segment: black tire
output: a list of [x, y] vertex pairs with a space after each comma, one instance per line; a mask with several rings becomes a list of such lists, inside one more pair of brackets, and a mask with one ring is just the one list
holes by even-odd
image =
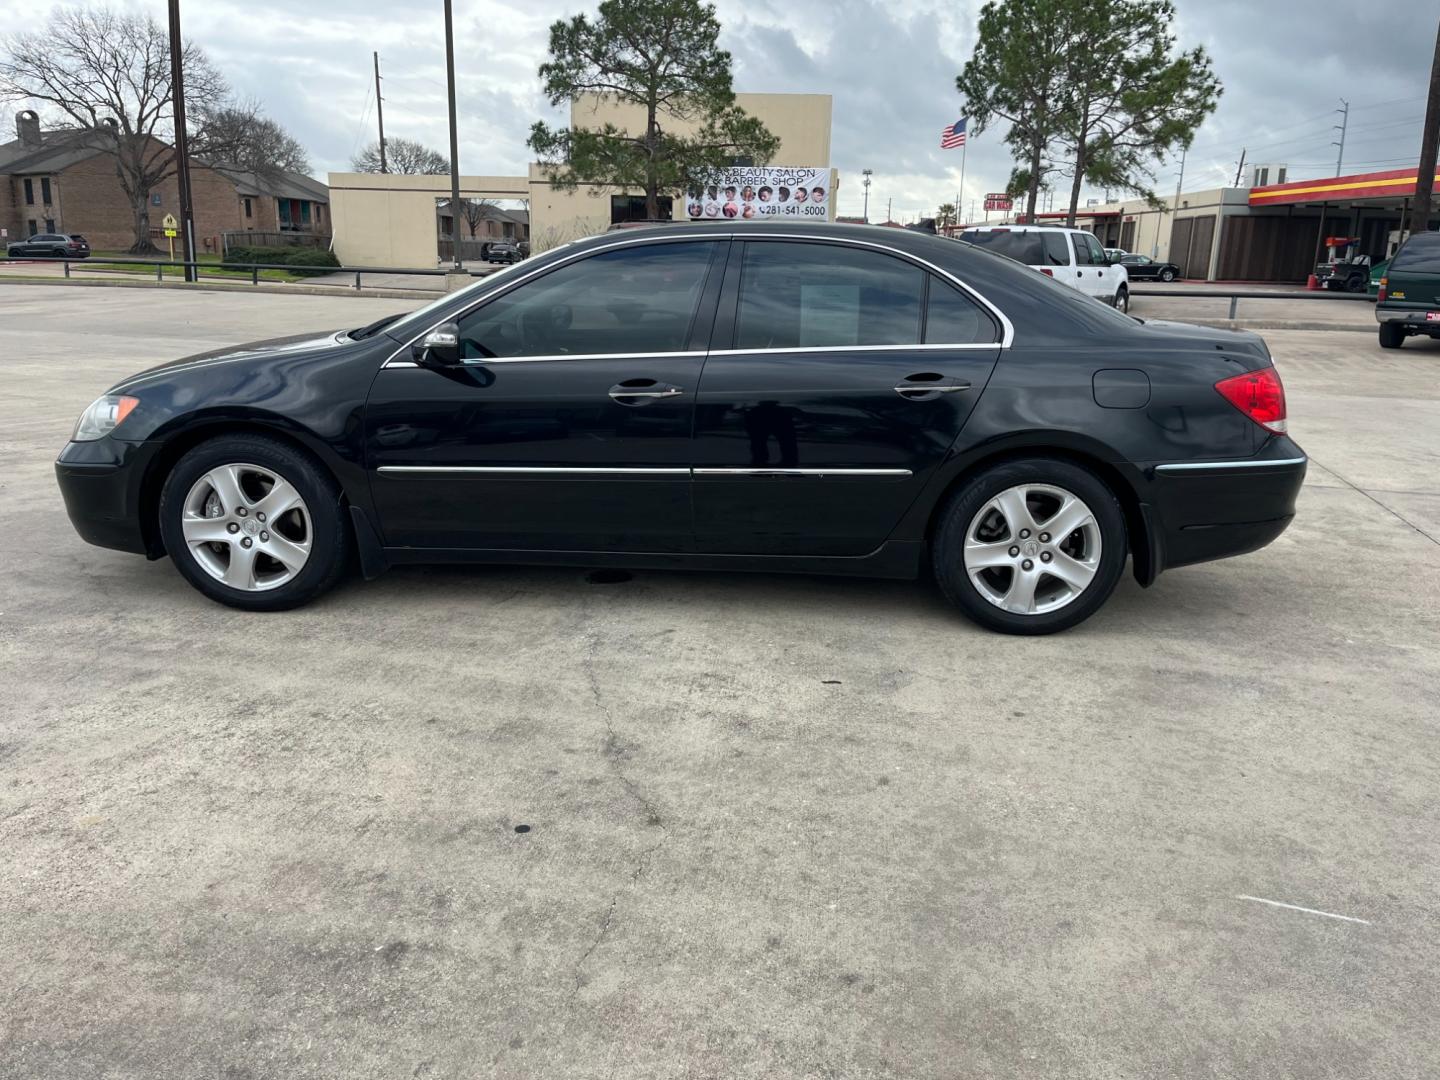
[[62, 248], [57, 248], [52, 251], [53, 257], [61, 259], [65, 258], [68, 254], [66, 249]]
[[1403, 326], [1395, 322], [1382, 322], [1379, 326], [1379, 343], [1382, 348], [1391, 349], [1401, 348], [1407, 335]]
[[1159, 276], [1162, 281], [1168, 283], [1173, 282], [1176, 277], [1176, 273], [1172, 270], [1167, 268], [1161, 271]]
[[1113, 301], [1113, 305], [1118, 311], [1128, 314], [1129, 306], [1129, 297], [1128, 288], [1122, 285], [1117, 292]]
[[[931, 559], [932, 573], [944, 597], [980, 625], [997, 632], [1020, 635], [1044, 635], [1069, 629], [1093, 615], [1111, 595], [1124, 569], [1127, 553], [1127, 532], [1123, 510], [1111, 489], [1088, 469], [1063, 460], [1037, 457], [1008, 461], [984, 470], [955, 490], [940, 511], [932, 536]], [[1005, 610], [983, 596], [965, 571], [964, 558], [965, 535], [973, 518], [991, 499], [1012, 487], [1026, 483], [1052, 485], [1076, 495], [1089, 506], [1101, 536], [1100, 562], [1091, 581], [1079, 595], [1057, 610], [1035, 614], [1019, 614]]]
[[[165, 547], [180, 574], [201, 593], [222, 604], [249, 611], [278, 611], [298, 607], [320, 596], [336, 584], [349, 564], [353, 541], [337, 485], [315, 458], [283, 441], [257, 434], [219, 436], [189, 450], [171, 471], [162, 488], [159, 505], [159, 524]], [[233, 463], [249, 463], [274, 472], [295, 487], [303, 499], [310, 518], [310, 555], [292, 579], [266, 591], [248, 591], [230, 586], [210, 575], [196, 560], [185, 540], [181, 523], [184, 500], [194, 484], [211, 469]]]

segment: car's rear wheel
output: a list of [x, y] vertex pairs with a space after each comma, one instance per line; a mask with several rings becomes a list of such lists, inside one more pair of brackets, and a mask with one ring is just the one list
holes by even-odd
[[1396, 322], [1382, 322], [1379, 326], [1379, 343], [1382, 348], [1393, 349], [1400, 348], [1403, 344], [1406, 334], [1405, 328]]
[[1172, 270], [1167, 268], [1162, 270], [1159, 276], [1162, 281], [1167, 283], [1175, 281], [1176, 273]]
[[304, 604], [331, 588], [347, 566], [351, 540], [336, 485], [316, 461], [288, 444], [260, 435], [222, 436], [199, 445], [182, 457], [162, 487], [159, 510], [162, 539], [178, 570], [196, 588], [210, 598], [233, 607], [258, 611], [284, 610]]
[[945, 597], [981, 625], [1000, 632], [1025, 635], [1049, 634], [1075, 626], [1101, 608], [1122, 574], [1127, 552], [1125, 517], [1115, 496], [1099, 478], [1080, 466], [1056, 459], [1032, 458], [1003, 463], [984, 471], [950, 497], [936, 525], [931, 552], [933, 573]]

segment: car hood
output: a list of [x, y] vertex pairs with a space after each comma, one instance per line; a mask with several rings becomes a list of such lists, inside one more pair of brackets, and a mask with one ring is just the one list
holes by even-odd
[[279, 359], [307, 352], [321, 352], [355, 345], [352, 340], [344, 336], [344, 331], [332, 331], [323, 334], [309, 333], [269, 339], [211, 350], [164, 362], [128, 377], [115, 385], [109, 392], [117, 393], [159, 377], [226, 363], [249, 360], [262, 363], [268, 359]]

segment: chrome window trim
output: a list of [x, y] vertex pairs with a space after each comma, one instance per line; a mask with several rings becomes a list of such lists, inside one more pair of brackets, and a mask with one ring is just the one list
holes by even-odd
[[[905, 344], [874, 346], [842, 346], [819, 349], [753, 350], [716, 350], [712, 355], [723, 355], [736, 353], [894, 349], [937, 348], [1009, 348], [1013, 345], [1014, 331], [1013, 325], [1003, 311], [981, 293], [948, 271], [921, 257], [889, 245], [846, 237], [784, 233], [731, 231], [727, 233], [707, 233], [702, 235], [665, 237], [649, 236], [617, 241], [583, 250], [514, 278], [495, 292], [484, 296], [452, 316], [439, 320], [406, 341], [387, 357], [381, 367], [418, 367], [412, 360], [397, 358], [442, 322], [462, 319], [478, 308], [537, 276], [578, 260], [619, 248], [643, 244], [661, 244], [683, 242], [765, 239], [841, 244], [884, 252], [923, 267], [950, 283], [975, 300], [997, 320], [1001, 328], [1000, 342], [949, 345]], [[584, 358], [613, 357], [631, 355], [621, 352], [604, 354], [584, 354]], [[507, 361], [555, 359], [555, 357], [496, 358]], [[685, 350], [680, 355], [706, 355], [705, 350]], [[563, 358], [582, 358], [578, 353]]]
[[809, 353], [896, 351], [908, 351], [994, 350], [1000, 347], [997, 343], [981, 344], [971, 343], [937, 344], [890, 345], [811, 346], [723, 349], [711, 350], [708, 355], [715, 356]]
[[1236, 468], [1287, 467], [1306, 463], [1308, 459], [1303, 456], [1294, 458], [1257, 460], [1250, 459], [1231, 461], [1187, 462], [1159, 464], [1154, 467], [1156, 472], [1170, 472], [1231, 469]]

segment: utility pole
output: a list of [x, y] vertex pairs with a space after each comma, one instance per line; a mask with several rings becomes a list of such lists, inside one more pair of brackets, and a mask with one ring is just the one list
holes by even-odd
[[1336, 176], [1341, 175], [1343, 164], [1343, 156], [1348, 120], [1349, 102], [1344, 99], [1340, 99], [1342, 103], [1341, 108], [1334, 111], [1341, 114], [1342, 119], [1340, 124], [1334, 125], [1332, 129], [1340, 132], [1339, 142], [1331, 142], [1339, 148], [1337, 157]]
[[1428, 230], [1437, 160], [1437, 140], [1440, 136], [1440, 29], [1437, 29], [1436, 45], [1429, 85], [1414, 206], [1411, 208], [1408, 232], [1412, 234]]
[[1247, 148], [1242, 148], [1242, 150], [1237, 167], [1236, 178], [1233, 186], [1239, 188], [1247, 153]]
[[386, 154], [386, 148], [383, 121], [383, 112], [381, 90], [381, 79], [378, 58], [378, 50], [373, 55], [378, 128], [379, 132], [378, 142], [380, 165], [380, 174], [388, 173]]
[[177, 181], [180, 205], [180, 228], [185, 265], [184, 276], [187, 282], [198, 281], [198, 275], [194, 266], [195, 254], [193, 212], [188, 155], [188, 136], [185, 117], [183, 73], [183, 43], [180, 24], [179, 0], [169, 0], [169, 37], [172, 86], [171, 85]]
[[893, 220], [892, 215], [892, 207], [893, 199], [887, 199], [887, 213], [886, 217], [887, 223]]
[[450, 142], [452, 238], [453, 248], [453, 266], [457, 271], [462, 269], [461, 252], [461, 216], [459, 191], [458, 140], [456, 105], [456, 89], [453, 36], [452, 0], [444, 0], [444, 12]]
[[862, 170], [862, 185], [864, 189], [864, 208], [862, 214], [865, 223], [868, 224], [868, 199], [869, 191], [872, 181], [873, 170], [867, 168]]

